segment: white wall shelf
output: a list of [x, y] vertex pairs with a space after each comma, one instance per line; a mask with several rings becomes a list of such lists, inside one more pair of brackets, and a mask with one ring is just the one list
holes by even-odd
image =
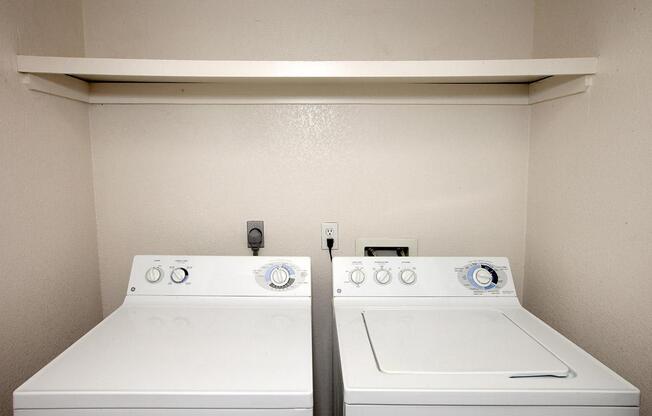
[[[150, 102], [148, 96], [154, 94], [156, 103], [164, 99], [175, 102], [175, 93], [186, 89], [175, 89], [172, 85], [187, 84], [195, 95], [199, 93], [195, 84], [219, 84], [224, 88], [207, 88], [220, 104], [220, 93], [225, 89], [230, 97], [240, 94], [236, 91], [245, 85], [246, 96], [256, 101], [253, 83], [266, 92], [264, 101], [272, 100], [272, 85], [304, 84], [293, 88], [299, 92], [292, 95], [290, 102], [296, 102], [311, 95], [309, 85], [322, 85], [345, 84], [347, 88], [357, 84], [354, 100], [373, 101], [373, 95], [378, 93], [387, 98], [386, 86], [391, 86], [390, 96], [399, 95], [404, 102], [417, 84], [515, 84], [536, 85], [536, 102], [581, 92], [576, 90], [584, 84], [588, 89], [589, 81], [577, 82], [577, 78], [585, 78], [597, 72], [597, 58], [435, 61], [225, 61], [90, 58], [32, 56], [18, 55], [17, 60], [18, 71], [30, 75], [25, 78], [25, 83], [34, 90], [93, 103], [107, 102], [118, 103], [126, 95], [130, 102]], [[548, 83], [554, 90], [554, 94], [546, 94]], [[183, 102], [193, 101], [186, 93]], [[342, 102], [351, 102], [351, 97], [345, 97]], [[166, 84], [163, 95], [158, 89]], [[363, 87], [373, 83], [373, 88]], [[331, 102], [335, 99], [330, 96], [327, 101]], [[552, 84], [550, 78], [557, 78]]]

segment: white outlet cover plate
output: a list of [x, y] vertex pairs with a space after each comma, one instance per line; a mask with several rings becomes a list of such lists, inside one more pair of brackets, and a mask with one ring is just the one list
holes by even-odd
[[339, 244], [338, 223], [334, 222], [325, 222], [321, 224], [321, 247], [324, 251], [328, 249], [326, 239], [328, 238], [326, 233], [329, 228], [334, 230], [333, 236], [334, 240], [333, 250], [339, 250]]

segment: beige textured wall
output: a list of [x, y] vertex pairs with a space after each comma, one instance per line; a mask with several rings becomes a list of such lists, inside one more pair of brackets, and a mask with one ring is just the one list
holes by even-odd
[[528, 211], [525, 305], [535, 313], [641, 389], [643, 402], [642, 416], [652, 415], [652, 302], [649, 295], [650, 271], [652, 267], [652, 133], [652, 53], [652, 1], [547, 0], [536, 3], [535, 54], [540, 57], [600, 55], [599, 72], [590, 93], [533, 106]]
[[[421, 255], [478, 254], [509, 255], [521, 284], [524, 250], [529, 108], [522, 107], [347, 106], [94, 106], [91, 112], [101, 276], [104, 312], [109, 313], [119, 304], [126, 289], [131, 255], [142, 253], [247, 254], [243, 223], [248, 219], [265, 219], [267, 238], [264, 254], [308, 255], [313, 258], [314, 292], [315, 403], [318, 416], [331, 414], [331, 279], [327, 254], [319, 248], [320, 221], [339, 221], [341, 255], [353, 255], [355, 238], [367, 236], [418, 237]], [[355, 0], [351, 1], [283, 0], [206, 1], [86, 0], [84, 4], [86, 50], [88, 56], [119, 57], [226, 59], [416, 59], [530, 57], [532, 44], [533, 0], [445, 0], [433, 1]]]
[[86, 54], [95, 57], [162, 58], [181, 59], [344, 59], [360, 60], [371, 59], [426, 59], [430, 58], [467, 59], [530, 57], [532, 41], [533, 0], [293, 0], [84, 0]]
[[89, 132], [88, 109], [84, 104], [29, 91], [20, 84], [15, 62], [16, 52], [43, 54], [78, 55], [83, 53], [83, 39], [81, 5], [79, 1], [48, 0], [18, 1], [0, 0], [0, 192], [0, 263], [3, 271], [0, 293], [0, 415], [12, 415], [11, 393], [17, 386], [85, 332], [101, 318], [99, 283]]

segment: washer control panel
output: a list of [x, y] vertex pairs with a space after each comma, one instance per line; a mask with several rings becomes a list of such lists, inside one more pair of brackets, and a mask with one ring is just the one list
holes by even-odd
[[232, 256], [224, 257], [212, 256], [136, 256], [133, 262], [127, 295], [215, 296], [310, 296], [310, 259], [303, 257], [280, 258], [245, 256], [240, 257]]
[[333, 278], [334, 296], [504, 296], [516, 296], [508, 260], [504, 258], [489, 257], [485, 258], [453, 257], [335, 257], [333, 261]]
[[344, 261], [339, 258], [333, 258], [333, 273], [334, 283], [340, 283], [340, 294], [345, 290], [353, 289], [352, 293], [389, 293], [397, 286], [410, 287], [417, 286], [419, 271], [415, 259], [407, 258], [358, 257], [360, 258], [348, 258]]

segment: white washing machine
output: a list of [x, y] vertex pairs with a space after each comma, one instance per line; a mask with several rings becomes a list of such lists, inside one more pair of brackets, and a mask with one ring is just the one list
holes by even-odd
[[135, 256], [125, 301], [118, 309], [27, 381], [14, 392], [14, 415], [19, 416], [178, 416], [286, 416], [312, 415], [311, 279], [309, 258], [177, 256]]
[[334, 361], [336, 409], [347, 416], [454, 416], [639, 416], [639, 390], [524, 309], [517, 299], [508, 260], [504, 258], [339, 257], [333, 260], [335, 335]]

